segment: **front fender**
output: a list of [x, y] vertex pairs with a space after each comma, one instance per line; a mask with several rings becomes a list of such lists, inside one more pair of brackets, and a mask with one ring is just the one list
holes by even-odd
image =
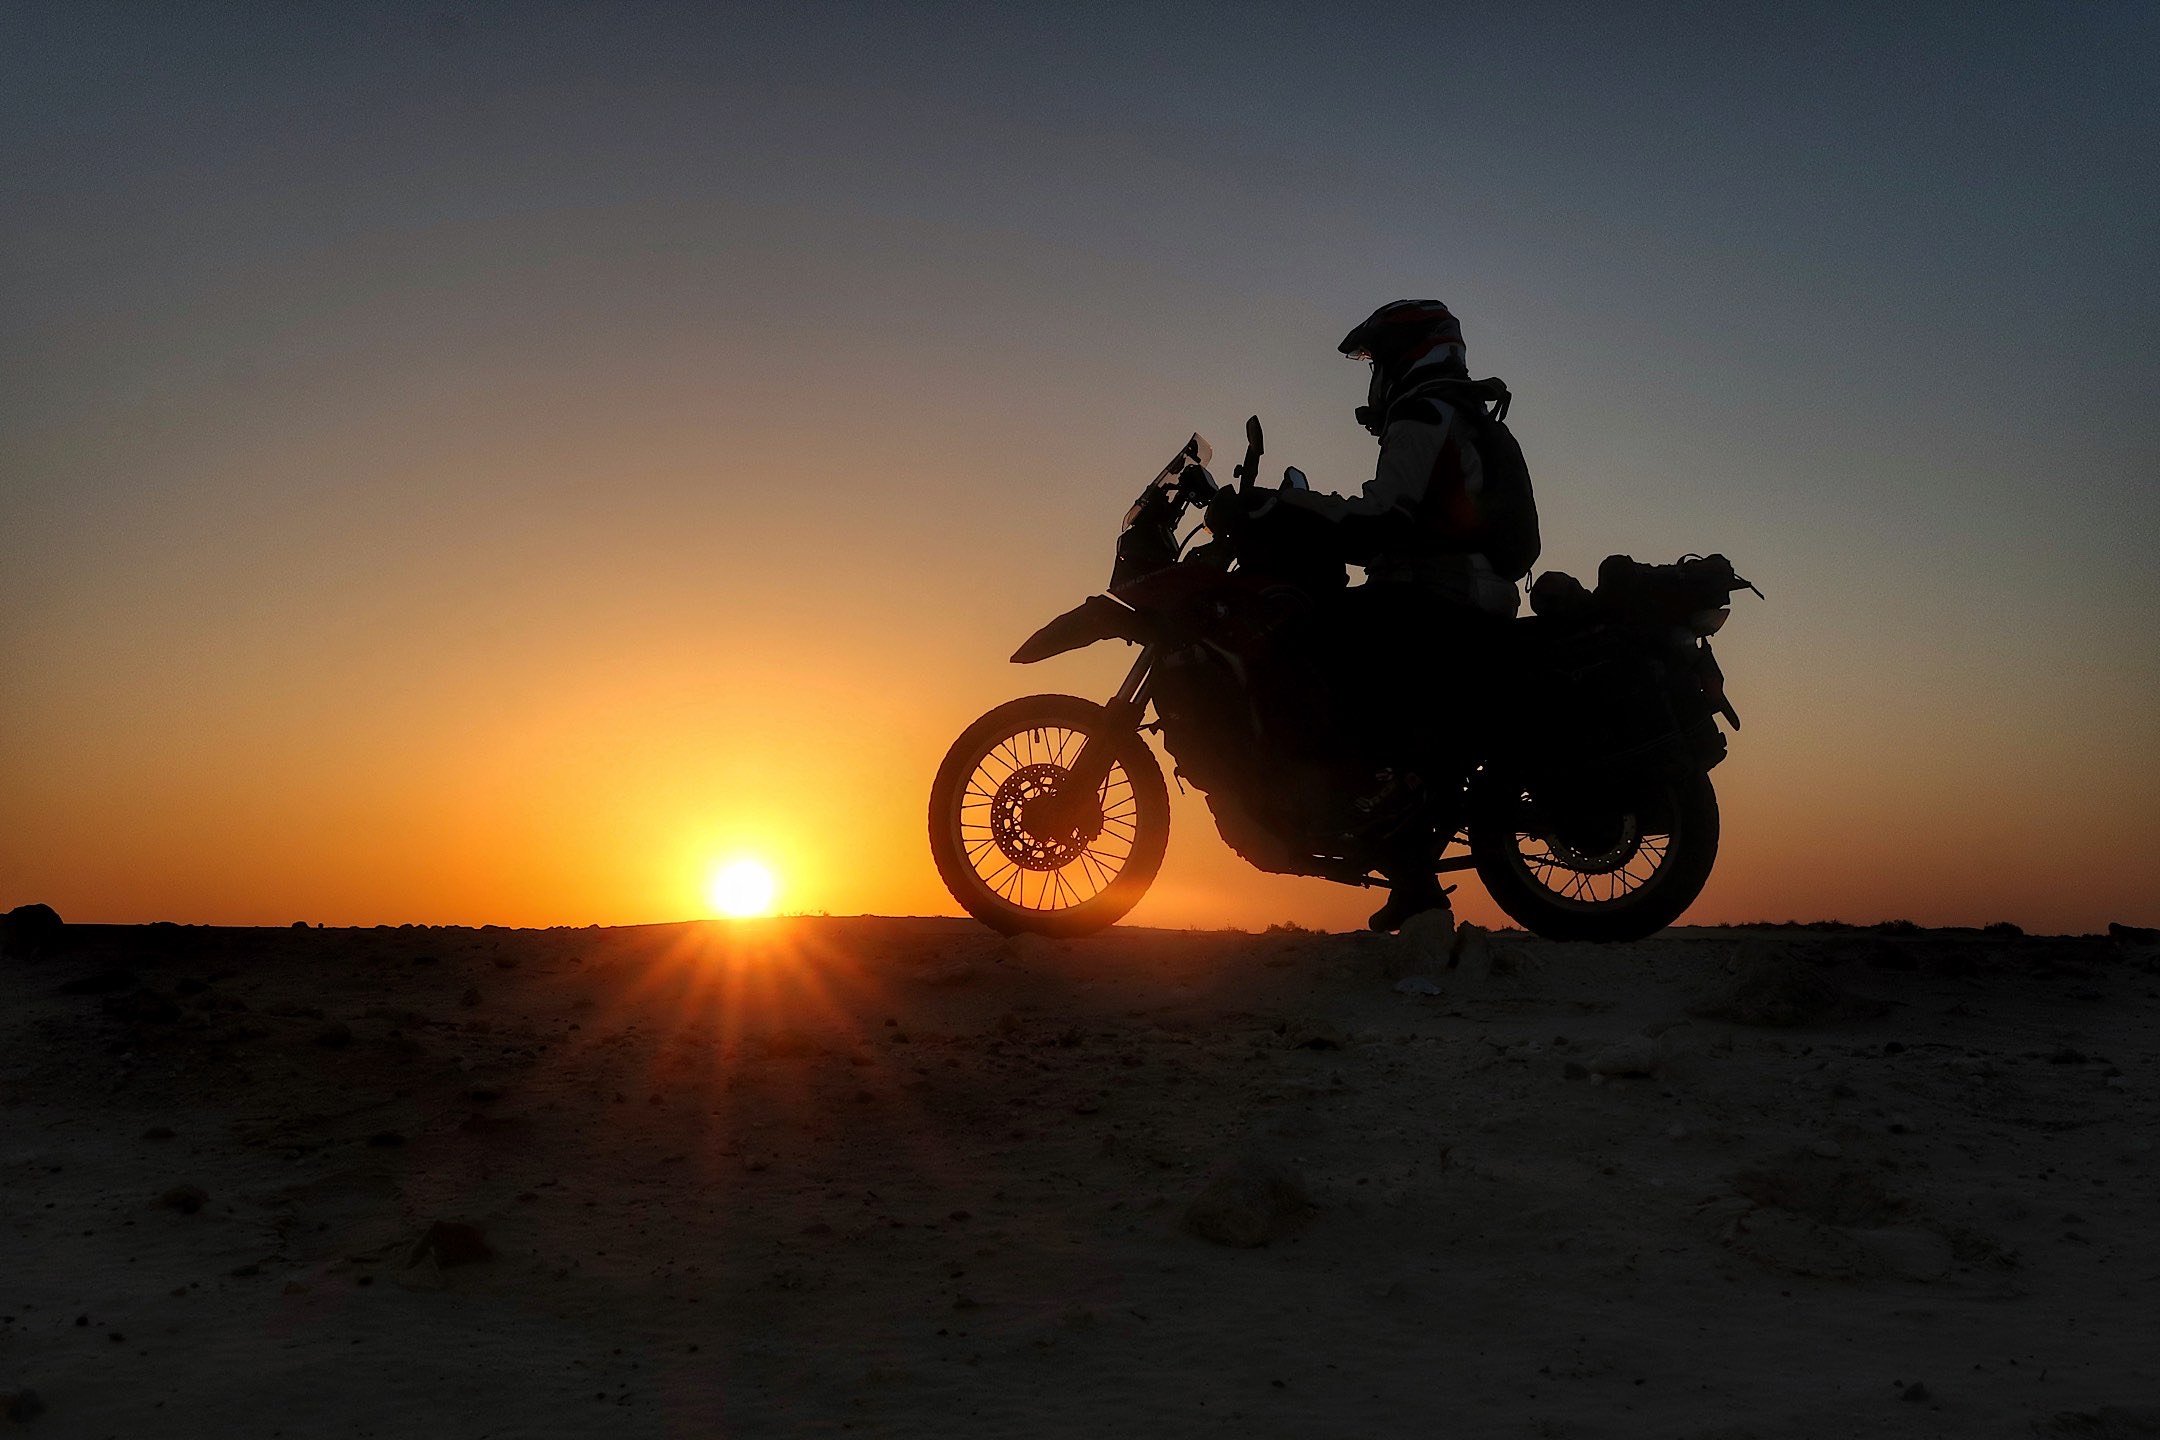
[[1113, 637], [1131, 643], [1145, 643], [1144, 622], [1140, 613], [1105, 594], [1097, 594], [1038, 629], [1011, 657], [1012, 664], [1030, 664]]

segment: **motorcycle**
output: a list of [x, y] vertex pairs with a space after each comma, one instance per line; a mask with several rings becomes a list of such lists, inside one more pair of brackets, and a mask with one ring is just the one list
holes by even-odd
[[[1177, 536], [1183, 518], [1223, 489], [1208, 469], [1213, 449], [1195, 433], [1125, 512], [1109, 587], [1044, 625], [1010, 657], [1027, 665], [1113, 638], [1141, 647], [1125, 680], [1105, 704], [1058, 693], [1027, 696], [993, 708], [957, 737], [935, 776], [928, 809], [929, 845], [944, 884], [967, 912], [999, 932], [1079, 937], [1115, 924], [1145, 895], [1165, 856], [1170, 823], [1167, 782], [1145, 735], [1159, 733], [1180, 781], [1203, 791], [1224, 840], [1262, 870], [1375, 886], [1383, 854], [1400, 855], [1405, 823], [1420, 826], [1435, 874], [1473, 870], [1501, 909], [1531, 932], [1557, 940], [1627, 941], [1642, 938], [1678, 920], [1702, 891], [1717, 858], [1721, 821], [1709, 774], [1728, 750], [1716, 717], [1740, 727], [1708, 640], [1727, 620], [1731, 594], [1749, 586], [1719, 555], [1648, 567], [1616, 555], [1602, 565], [1595, 592], [1555, 571], [1531, 587], [1532, 615], [1507, 622], [1508, 677], [1459, 776], [1424, 781], [1409, 822], [1398, 808], [1361, 825], [1339, 804], [1315, 803], [1317, 772], [1300, 757], [1296, 698], [1313, 673], [1297, 656], [1313, 644], [1312, 615], [1345, 571], [1292, 525], [1240, 527], [1238, 538]], [[1235, 475], [1241, 497], [1253, 497], [1264, 436], [1255, 416]], [[1306, 487], [1293, 467], [1281, 488]]]

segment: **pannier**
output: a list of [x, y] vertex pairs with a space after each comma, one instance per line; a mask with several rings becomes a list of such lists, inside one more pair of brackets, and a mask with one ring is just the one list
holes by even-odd
[[1625, 554], [1609, 555], [1599, 566], [1596, 588], [1591, 591], [1565, 572], [1547, 571], [1530, 587], [1530, 604], [1535, 615], [1556, 621], [1605, 620], [1644, 625], [1683, 625], [1700, 612], [1724, 607], [1736, 590], [1756, 588], [1737, 574], [1724, 555], [1688, 556], [1668, 565], [1644, 564]]

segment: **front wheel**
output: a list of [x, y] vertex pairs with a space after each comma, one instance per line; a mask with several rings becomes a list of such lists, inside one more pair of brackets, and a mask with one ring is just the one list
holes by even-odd
[[[1028, 932], [1065, 937], [1089, 934], [1115, 924], [1143, 897], [1164, 859], [1169, 829], [1169, 800], [1160, 768], [1142, 736], [1132, 729], [1114, 726], [1101, 706], [1075, 696], [1041, 695], [1014, 700], [983, 715], [955, 741], [938, 770], [929, 801], [928, 827], [931, 852], [946, 887], [968, 913], [1002, 933]], [[1113, 761], [1094, 796], [1072, 797], [1062, 787], [1083, 745], [1107, 745]]]
[[1643, 939], [1678, 920], [1703, 890], [1717, 857], [1720, 829], [1716, 795], [1707, 775], [1698, 773], [1665, 783], [1632, 806], [1568, 807], [1545, 804], [1516, 785], [1498, 785], [1489, 790], [1473, 816], [1469, 843], [1478, 876], [1499, 908], [1531, 931], [1548, 939], [1617, 942]]

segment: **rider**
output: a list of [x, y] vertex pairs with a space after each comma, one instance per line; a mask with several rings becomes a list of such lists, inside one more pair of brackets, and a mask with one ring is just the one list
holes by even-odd
[[1401, 814], [1382, 870], [1392, 897], [1369, 921], [1374, 930], [1394, 931], [1413, 915], [1450, 905], [1433, 869], [1439, 840], [1419, 801], [1420, 772], [1447, 776], [1463, 745], [1462, 680], [1489, 681], [1499, 631], [1521, 604], [1515, 576], [1501, 572], [1487, 553], [1496, 526], [1529, 527], [1534, 555], [1535, 510], [1527, 490], [1504, 497], [1493, 493], [1463, 405], [1481, 403], [1464, 388], [1469, 379], [1460, 325], [1444, 303], [1402, 299], [1380, 307], [1342, 339], [1340, 353], [1371, 363], [1368, 403], [1356, 417], [1381, 442], [1375, 477], [1355, 496], [1279, 491], [1251, 510], [1228, 490], [1209, 508], [1208, 523], [1218, 534], [1241, 527], [1276, 504], [1303, 509], [1331, 523], [1331, 537], [1343, 560], [1364, 566], [1367, 581], [1334, 597], [1324, 660], [1363, 737], [1347, 776], [1362, 828]]

